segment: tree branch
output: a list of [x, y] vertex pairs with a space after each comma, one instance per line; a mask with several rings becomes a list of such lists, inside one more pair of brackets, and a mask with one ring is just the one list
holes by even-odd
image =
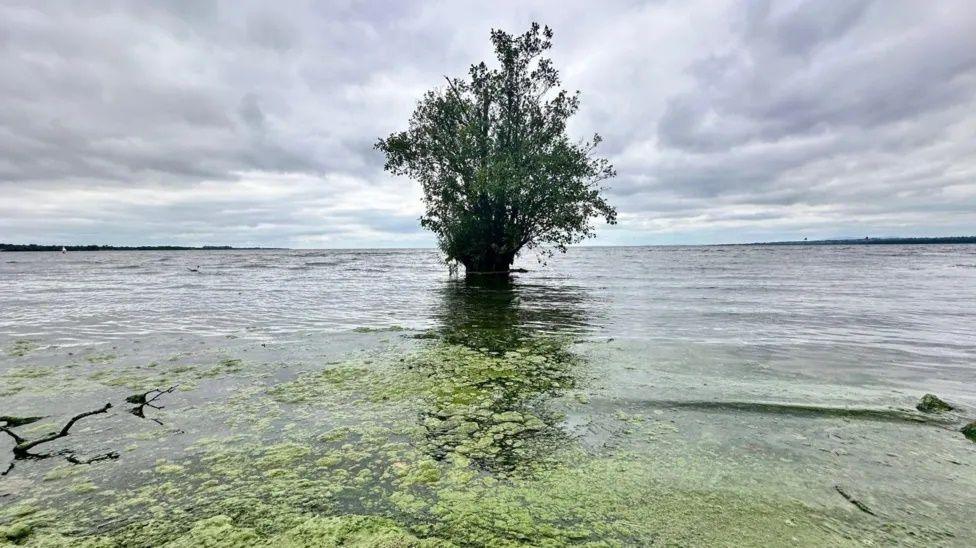
[[[146, 416], [144, 411], [147, 406], [154, 409], [163, 409], [163, 406], [153, 405], [153, 402], [163, 395], [173, 392], [179, 385], [174, 385], [164, 390], [156, 388], [146, 392], [132, 395], [126, 398], [126, 402], [136, 404], [136, 406], [129, 409], [129, 412], [138, 417], [150, 420], [162, 426], [163, 422], [158, 419]], [[149, 394], [153, 394], [150, 398]]]
[[459, 107], [464, 114], [464, 119], [461, 120], [462, 123], [466, 124], [470, 121], [467, 118], [467, 109], [465, 104], [459, 92], [456, 87], [456, 85], [447, 75], [443, 75], [448, 84], [449, 88], [453, 94], [457, 102]]
[[[78, 414], [71, 418], [59, 432], [53, 433], [38, 439], [29, 441], [22, 439], [14, 449], [15, 455], [22, 455], [27, 456], [29, 450], [41, 444], [50, 442], [69, 435], [69, 430], [77, 421], [86, 417], [107, 412], [112, 407], [111, 403], [107, 403], [102, 408]], [[4, 431], [16, 438], [20, 437], [4, 428]]]
[[[126, 402], [142, 406], [148, 406], [156, 409], [160, 409], [163, 407], [152, 405], [152, 402], [165, 394], [173, 392], [179, 385], [174, 385], [164, 390], [157, 388], [139, 394], [135, 394], [126, 398]], [[155, 393], [151, 398], [148, 394], [152, 394]]]
[[26, 440], [17, 434], [10, 430], [5, 426], [0, 426], [0, 430], [6, 433], [13, 438], [16, 444], [19, 445], [25, 442]]

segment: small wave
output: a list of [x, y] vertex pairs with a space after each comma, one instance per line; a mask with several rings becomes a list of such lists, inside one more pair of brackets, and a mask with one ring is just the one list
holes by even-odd
[[976, 264], [956, 264], [955, 267], [966, 268], [976, 268]]
[[307, 266], [335, 266], [340, 264], [340, 261], [313, 261], [303, 263]]
[[111, 269], [124, 270], [135, 269], [139, 269], [144, 268], [140, 265], [119, 265], [121, 266], [116, 266], [110, 267]]

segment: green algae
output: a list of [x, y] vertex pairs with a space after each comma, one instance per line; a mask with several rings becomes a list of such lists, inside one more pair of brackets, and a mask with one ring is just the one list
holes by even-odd
[[472, 349], [462, 345], [440, 344], [431, 347], [411, 362], [430, 383], [421, 422], [425, 429], [429, 452], [438, 460], [453, 452], [470, 458], [481, 467], [498, 472], [511, 471], [519, 467], [525, 468], [544, 460], [552, 453], [551, 449], [564, 434], [557, 426], [562, 417], [546, 408], [544, 401], [575, 384], [574, 368], [578, 365], [575, 357], [565, 350], [564, 340], [535, 340], [502, 354]]
[[109, 353], [103, 353], [99, 354], [94, 354], [85, 358], [91, 364], [110, 364], [114, 362], [118, 357], [117, 355]]
[[16, 542], [23, 540], [31, 534], [32, 528], [30, 524], [26, 523], [16, 523], [6, 527], [0, 527], [0, 538], [3, 538], [9, 541]]
[[76, 476], [82, 471], [77, 467], [73, 465], [71, 466], [61, 466], [50, 471], [43, 476], [43, 481], [56, 481]]
[[243, 360], [235, 358], [225, 358], [220, 361], [217, 366], [207, 373], [214, 375], [229, 373], [234, 373], [242, 371], [244, 364]]
[[941, 413], [954, 410], [953, 407], [933, 394], [925, 394], [916, 406], [916, 409], [924, 413]]
[[[22, 434], [33, 435], [45, 435], [56, 431], [59, 429], [60, 425], [52, 420], [46, 421], [31, 421], [27, 427], [18, 429]], [[46, 419], [49, 417], [44, 417], [42, 418]]]
[[562, 545], [589, 542], [608, 545], [653, 543], [653, 539], [664, 537], [668, 543], [677, 545], [706, 543], [727, 538], [730, 532], [723, 524], [734, 523], [741, 528], [735, 538], [745, 544], [805, 537], [807, 541], [826, 538], [808, 523], [792, 527], [783, 526], [790, 519], [795, 524], [809, 510], [731, 496], [684, 492], [649, 481], [640, 462], [617, 459], [590, 459], [584, 466], [550, 469], [533, 481], [483, 485], [463, 490], [444, 490], [432, 511], [437, 517], [434, 532], [466, 545], [514, 544], [523, 545]]
[[269, 547], [306, 547], [310, 546], [333, 547], [343, 546], [347, 547], [416, 548], [450, 546], [449, 543], [418, 539], [391, 520], [375, 516], [352, 515], [325, 517], [309, 517], [286, 530], [270, 537], [264, 536], [255, 528], [238, 524], [231, 516], [217, 515], [194, 522], [191, 529], [179, 539], [171, 540], [157, 546], [168, 548], [219, 547], [226, 548]]
[[185, 374], [193, 369], [179, 369], [173, 368], [167, 371], [159, 372], [155, 370], [147, 371], [136, 368], [118, 368], [98, 371], [88, 375], [88, 379], [109, 387], [123, 387], [134, 390], [142, 390], [149, 386], [163, 386], [177, 384], [186, 385], [189, 380]]
[[279, 468], [292, 465], [308, 455], [311, 451], [308, 447], [294, 443], [283, 443], [267, 447], [263, 452], [262, 456], [256, 461], [256, 465], [265, 468]]
[[976, 443], [976, 420], [963, 426], [960, 430], [967, 438]]
[[46, 377], [52, 375], [54, 371], [50, 368], [42, 367], [28, 367], [26, 368], [12, 368], [7, 371], [4, 376], [10, 379], [36, 379]]
[[559, 416], [545, 410], [541, 404], [545, 397], [564, 387], [572, 386], [573, 357], [562, 349], [562, 342], [538, 341], [531, 345], [500, 355], [455, 345], [438, 344], [387, 369], [366, 363], [331, 366], [323, 370], [274, 387], [266, 392], [276, 401], [289, 404], [309, 404], [326, 406], [339, 395], [345, 396], [342, 401], [388, 405], [412, 400], [420, 405], [421, 424], [425, 430], [426, 448], [436, 459], [452, 452], [468, 455], [487, 468], [512, 468], [516, 463], [528, 461], [533, 453], [545, 453], [543, 437], [556, 438]]
[[157, 463], [154, 469], [157, 474], [179, 474], [183, 473], [186, 469], [182, 465], [173, 463], [169, 463], [164, 460]]
[[71, 485], [70, 490], [75, 493], [82, 494], [86, 494], [98, 491], [98, 487], [94, 483], [86, 479], [82, 480]]
[[17, 394], [25, 389], [25, 387], [22, 383], [16, 382], [5, 382], [5, 386], [0, 386], [0, 397], [12, 396]]
[[16, 340], [7, 348], [7, 354], [14, 357], [22, 357], [39, 348], [37, 344], [29, 340]]
[[235, 375], [243, 373], [245, 369], [243, 360], [235, 358], [225, 358], [211, 366], [189, 364], [173, 365], [162, 368], [158, 362], [151, 363], [146, 366], [136, 366], [116, 367], [96, 371], [89, 374], [88, 379], [109, 387], [123, 387], [135, 390], [145, 390], [149, 387], [179, 386], [181, 390], [190, 390], [195, 388], [203, 381], [223, 376]]
[[[333, 473], [321, 477], [303, 464], [308, 453], [287, 447], [265, 450], [256, 445], [230, 450], [210, 446], [204, 454], [205, 469], [186, 468], [187, 476], [213, 478], [190, 490], [191, 480], [147, 485], [117, 513], [133, 512], [141, 505], [157, 508], [149, 521], [131, 523], [109, 533], [73, 539], [70, 544], [95, 541], [160, 546], [340, 546], [551, 545], [578, 543], [620, 545], [665, 538], [675, 544], [705, 544], [731, 537], [751, 545], [788, 542], [837, 544], [840, 539], [816, 524], [824, 521], [841, 528], [844, 519], [817, 515], [807, 507], [734, 494], [685, 492], [658, 483], [640, 457], [586, 458], [576, 454], [564, 464], [549, 468], [532, 478], [497, 479], [474, 470], [471, 460], [457, 456], [436, 463], [406, 443], [389, 447], [374, 440], [363, 452], [347, 446], [335, 448], [340, 465]], [[284, 462], [295, 469], [293, 474], [263, 476], [257, 471], [284, 463], [275, 459], [262, 461], [259, 455], [286, 455]], [[369, 500], [375, 504], [359, 509], [379, 513], [364, 516], [342, 509], [351, 499], [364, 506]], [[194, 513], [186, 514], [170, 501], [193, 500]], [[39, 523], [38, 546], [49, 531], [46, 524]]]
[[[256, 387], [234, 399], [227, 413], [242, 416], [251, 434], [197, 440], [177, 463], [162, 459], [156, 462], [153, 478], [122, 498], [107, 496], [105, 506], [73, 507], [73, 517], [31, 518], [29, 536], [20, 540], [30, 545], [291, 546], [605, 545], [722, 543], [731, 537], [741, 544], [847, 544], [852, 540], [835, 532], [852, 530], [848, 516], [825, 514], [791, 501], [776, 500], [757, 493], [698, 491], [668, 485], [655, 475], [653, 461], [642, 455], [593, 455], [583, 452], [561, 431], [561, 415], [548, 408], [548, 401], [576, 385], [581, 364], [561, 340], [537, 339], [506, 353], [436, 342], [409, 356], [354, 359], [265, 388]], [[322, 408], [339, 421], [357, 412], [358, 422], [317, 431], [300, 428], [282, 429], [275, 443], [266, 443], [256, 417], [317, 416]], [[70, 492], [86, 496], [99, 492], [99, 483], [80, 476]]]
[[358, 333], [370, 333], [393, 332], [399, 332], [407, 330], [403, 327], [398, 325], [391, 325], [393, 326], [381, 327], [371, 327], [363, 326], [352, 329], [353, 332]]
[[[503, 320], [488, 324], [479, 310], [462, 311], [431, 340], [415, 351], [362, 355], [338, 363], [304, 364], [305, 371], [265, 379], [252, 374], [254, 364], [218, 362], [216, 366], [122, 368], [98, 374], [99, 384], [146, 389], [201, 380], [216, 370], [230, 372], [239, 381], [226, 400], [200, 403], [198, 413], [207, 418], [203, 431], [191, 429], [183, 446], [164, 429], [127, 434], [127, 439], [159, 439], [140, 451], [168, 450], [165, 460], [152, 455], [143, 469], [123, 475], [125, 484], [112, 480], [113, 467], [78, 467], [78, 475], [62, 476], [64, 468], [55, 468], [33, 508], [64, 508], [58, 514], [30, 511], [20, 517], [0, 510], [0, 527], [28, 526], [30, 533], [16, 541], [31, 546], [433, 546], [686, 545], [834, 545], [920, 543], [946, 539], [850, 511], [841, 499], [836, 506], [809, 506], [788, 495], [746, 484], [719, 484], [711, 474], [720, 461], [615, 449], [612, 445], [586, 448], [566, 431], [565, 405], [587, 405], [592, 399], [577, 391], [590, 366], [572, 352], [566, 339], [534, 336], [518, 326], [522, 317], [505, 311]], [[678, 427], [642, 413], [610, 414], [618, 437], [653, 438], [663, 445]], [[847, 415], [781, 404], [743, 404], [721, 410], [782, 416], [851, 418]], [[762, 476], [772, 484], [782, 480], [772, 468]], [[595, 394], [589, 412], [603, 404]]]
[[363, 366], [349, 365], [344, 365], [336, 367], [331, 367], [313, 375], [306, 375], [294, 381], [279, 385], [269, 390], [268, 394], [277, 401], [294, 404], [320, 401], [339, 391], [360, 391], [376, 398], [374, 391], [377, 387], [374, 376], [369, 368]]

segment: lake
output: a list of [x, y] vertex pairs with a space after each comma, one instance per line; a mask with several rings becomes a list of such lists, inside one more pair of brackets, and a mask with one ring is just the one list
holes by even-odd
[[[68, 435], [35, 446], [30, 456], [15, 459], [13, 437], [0, 435], [0, 536], [28, 544], [161, 546], [238, 545], [569, 545], [970, 545], [976, 513], [976, 445], [958, 430], [976, 414], [976, 245], [824, 246], [577, 247], [543, 265], [528, 257], [510, 283], [452, 279], [435, 250], [277, 250], [0, 253], [0, 416], [41, 418], [9, 428], [26, 441], [41, 438], [78, 413], [113, 406], [76, 422]], [[955, 408], [943, 413], [921, 413], [914, 406], [925, 393], [934, 393]]]

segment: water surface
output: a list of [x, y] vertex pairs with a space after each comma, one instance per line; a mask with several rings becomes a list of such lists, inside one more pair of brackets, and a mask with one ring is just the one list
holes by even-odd
[[[19, 461], [0, 481], [1, 525], [29, 524], [38, 543], [49, 537], [75, 543], [103, 534], [135, 544], [196, 543], [216, 530], [263, 539], [329, 538], [350, 519], [380, 519], [401, 538], [478, 543], [761, 544], [964, 544], [976, 511], [976, 446], [956, 431], [976, 413], [976, 246], [871, 246], [578, 248], [542, 267], [529, 259], [511, 284], [468, 283], [450, 278], [436, 251], [418, 250], [1, 253], [0, 263], [0, 415], [44, 415], [45, 421], [17, 428], [27, 436], [55, 429], [73, 414], [114, 401], [115, 409], [49, 447], [88, 458], [116, 451], [120, 458], [75, 466], [61, 457]], [[143, 419], [126, 412], [125, 396], [175, 385]], [[935, 392], [958, 408], [944, 417], [919, 414], [913, 404], [926, 392]], [[245, 510], [265, 503], [278, 521], [263, 523]], [[51, 524], [50, 511], [60, 505], [70, 509], [70, 525]], [[95, 511], [84, 501], [101, 496], [108, 511]], [[539, 492], [561, 492], [566, 500], [542, 499]]]

